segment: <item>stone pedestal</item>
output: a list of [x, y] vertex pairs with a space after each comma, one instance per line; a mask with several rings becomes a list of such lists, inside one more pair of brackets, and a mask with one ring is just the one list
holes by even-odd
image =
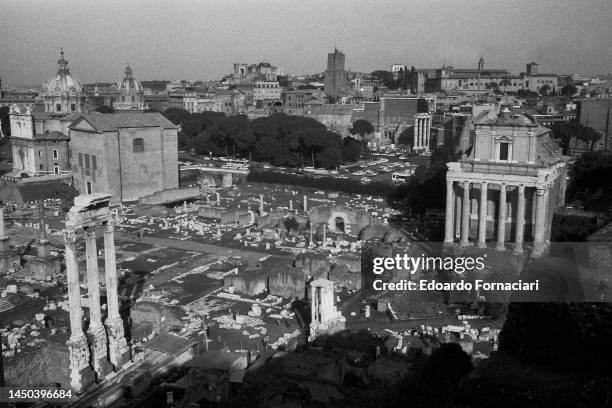
[[66, 342], [69, 350], [70, 362], [70, 386], [75, 392], [80, 393], [84, 392], [89, 386], [93, 384], [95, 380], [95, 376], [93, 371], [89, 365], [89, 352], [87, 340], [84, 334], [80, 334], [80, 335], [72, 337]]
[[113, 371], [113, 368], [107, 358], [107, 344], [106, 333], [103, 327], [100, 327], [88, 332], [87, 336], [91, 345], [91, 357], [93, 369], [97, 375], [99, 381], [103, 380], [107, 375]]
[[123, 320], [119, 317], [111, 318], [107, 319], [105, 323], [108, 336], [109, 348], [109, 356], [111, 364], [115, 367], [115, 371], [119, 369], [130, 360], [130, 349], [124, 336]]

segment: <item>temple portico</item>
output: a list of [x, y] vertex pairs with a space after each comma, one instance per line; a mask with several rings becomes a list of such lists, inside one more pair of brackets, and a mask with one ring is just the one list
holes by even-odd
[[427, 152], [430, 150], [431, 138], [431, 128], [432, 118], [429, 113], [419, 113], [415, 115], [414, 126], [414, 134], [413, 151], [420, 151]]
[[[498, 250], [512, 249], [517, 253], [523, 253], [525, 242], [533, 243], [531, 255], [537, 257], [544, 255], [549, 247], [553, 210], [564, 203], [566, 180], [565, 162], [556, 153], [547, 137], [549, 130], [526, 120], [523, 116], [515, 114], [504, 115], [501, 120], [485, 111], [480, 120], [476, 120], [475, 141], [469, 156], [448, 164], [446, 196], [445, 245], [453, 245], [457, 240], [460, 246], [475, 245], [484, 249], [489, 241]], [[536, 156], [537, 150], [545, 152], [548, 156]], [[534, 133], [534, 126], [540, 132]]]

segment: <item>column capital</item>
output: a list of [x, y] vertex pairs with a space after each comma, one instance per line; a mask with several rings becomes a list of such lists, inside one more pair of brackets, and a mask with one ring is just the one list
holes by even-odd
[[463, 181], [463, 185], [465, 188], [469, 188], [470, 184], [470, 181]]
[[485, 188], [488, 184], [488, 182], [486, 181], [482, 181], [480, 182], [481, 186], [485, 186]]
[[545, 190], [547, 189], [543, 188], [537, 188], [536, 193], [539, 196], [543, 196], [545, 194]]
[[86, 238], [91, 239], [95, 239], [96, 237], [96, 230], [95, 226], [89, 226], [91, 227], [86, 227], [84, 230], [84, 234]]
[[113, 232], [114, 232], [115, 222], [112, 220], [108, 220], [104, 225], [104, 231], [108, 233]]
[[75, 230], [69, 229], [65, 229], [61, 231], [63, 236], [65, 244], [74, 244], [76, 241], [77, 235]]
[[525, 187], [525, 185], [524, 184], [521, 184], [517, 185], [518, 190], [520, 191], [524, 191]]

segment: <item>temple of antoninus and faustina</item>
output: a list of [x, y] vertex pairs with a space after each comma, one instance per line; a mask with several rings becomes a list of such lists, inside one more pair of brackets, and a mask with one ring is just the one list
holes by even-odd
[[470, 144], [459, 161], [448, 164], [446, 202], [445, 244], [467, 246], [474, 244], [482, 248], [490, 244], [499, 250], [512, 249], [518, 253], [528, 248], [532, 251], [532, 256], [541, 256], [548, 251], [553, 212], [557, 207], [564, 204], [566, 184], [566, 165], [556, 143], [550, 138], [551, 130], [539, 125], [536, 120], [521, 112], [512, 112], [506, 109], [500, 113], [494, 109], [477, 114], [473, 120], [473, 130]]

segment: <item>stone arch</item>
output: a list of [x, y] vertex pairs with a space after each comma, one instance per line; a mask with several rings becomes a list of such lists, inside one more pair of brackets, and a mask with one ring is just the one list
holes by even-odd
[[340, 233], [344, 233], [346, 224], [343, 217], [339, 216], [335, 218], [335, 226], [336, 232]]
[[[350, 228], [351, 222], [350, 216], [344, 211], [332, 211], [329, 218], [327, 222], [328, 228], [330, 232], [339, 233], [346, 233], [350, 232]], [[343, 229], [339, 230], [338, 227], [340, 223]]]

